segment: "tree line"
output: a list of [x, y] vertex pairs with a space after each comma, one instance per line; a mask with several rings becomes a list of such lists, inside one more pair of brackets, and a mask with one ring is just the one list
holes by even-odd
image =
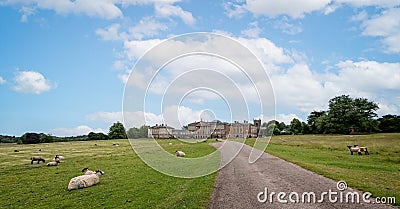
[[348, 95], [342, 95], [329, 99], [328, 110], [316, 111], [312, 111], [307, 118], [307, 122], [301, 122], [299, 119], [295, 118], [287, 125], [283, 122], [272, 120], [262, 125], [268, 127], [268, 130], [273, 130], [273, 135], [288, 134], [352, 134], [375, 133], [385, 133], [400, 132], [400, 116], [388, 114], [378, 118], [376, 112], [379, 108], [377, 104], [365, 98], [352, 98]]
[[74, 136], [64, 137], [53, 136], [49, 134], [39, 133], [26, 133], [19, 137], [14, 136], [10, 136], [0, 135], [0, 143], [7, 143], [30, 144], [45, 143], [58, 142], [79, 141], [100, 140], [123, 139], [127, 139], [128, 137], [133, 138], [147, 138], [147, 132], [148, 126], [143, 126], [139, 128], [134, 127], [130, 128], [127, 132], [122, 123], [116, 121], [109, 129], [108, 134], [91, 132], [87, 135]]

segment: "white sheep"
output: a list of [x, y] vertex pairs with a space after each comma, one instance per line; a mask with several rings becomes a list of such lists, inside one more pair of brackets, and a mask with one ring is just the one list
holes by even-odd
[[[63, 156], [56, 155], [52, 160], [52, 161], [60, 163], [61, 157]], [[64, 158], [65, 157], [61, 158], [64, 159]]]
[[175, 152], [176, 156], [180, 157], [184, 157], [185, 155], [186, 154], [182, 151], [180, 151], [176, 150]]
[[47, 163], [47, 166], [57, 166], [59, 162], [60, 161], [54, 161], [56, 162], [51, 162]]
[[83, 174], [85, 175], [78, 176], [71, 179], [68, 185], [68, 189], [69, 191], [72, 190], [85, 188], [98, 184], [100, 180], [99, 177], [99, 175], [103, 175], [104, 173], [103, 171], [99, 170], [97, 170], [96, 173], [87, 175]]
[[359, 147], [358, 145], [354, 145], [355, 148], [359, 148], [360, 152], [363, 152], [367, 155], [369, 155], [368, 148], [366, 147]]
[[82, 171], [84, 174], [85, 175], [89, 175], [97, 173], [94, 171], [92, 171], [87, 168], [83, 168]]
[[39, 161], [36, 163], [38, 163], [38, 165], [41, 160], [44, 164], [45, 163], [45, 159], [44, 159], [40, 156], [33, 156], [29, 159], [31, 160], [31, 164], [33, 164], [34, 161]]

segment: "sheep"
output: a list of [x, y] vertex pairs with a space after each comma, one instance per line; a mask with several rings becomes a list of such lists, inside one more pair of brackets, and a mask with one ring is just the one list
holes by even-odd
[[71, 179], [68, 185], [68, 190], [70, 191], [72, 190], [85, 188], [98, 184], [100, 180], [99, 177], [99, 175], [103, 175], [104, 173], [103, 171], [99, 170], [97, 170], [96, 173], [87, 175], [83, 175], [75, 177]]
[[66, 159], [64, 157], [59, 155], [55, 155], [55, 158], [54, 156], [53, 161], [57, 161], [60, 162], [60, 160]]
[[119, 146], [119, 143], [113, 143], [114, 146]]
[[186, 154], [182, 151], [180, 151], [176, 150], [175, 153], [177, 157], [184, 157], [185, 155]]
[[31, 160], [31, 164], [33, 164], [34, 161], [37, 161], [38, 165], [41, 160], [44, 164], [45, 163], [45, 159], [44, 159], [40, 156], [33, 156], [29, 159]]
[[47, 166], [57, 166], [59, 162], [60, 161], [57, 161], [53, 162], [55, 161], [47, 163]]
[[359, 147], [358, 145], [354, 145], [354, 147], [358, 147], [360, 150], [360, 152], [363, 152], [367, 155], [369, 155], [368, 148], [366, 147]]
[[93, 171], [92, 171], [87, 168], [83, 168], [82, 171], [84, 174], [85, 175], [89, 175], [97, 173]]
[[357, 147], [347, 146], [351, 153], [352, 156], [353, 154], [353, 152], [357, 152], [359, 156], [360, 154], [361, 156], [361, 152], [359, 148]]

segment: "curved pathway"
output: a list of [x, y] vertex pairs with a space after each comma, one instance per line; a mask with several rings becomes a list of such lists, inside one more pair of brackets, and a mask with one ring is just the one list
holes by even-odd
[[[294, 164], [265, 153], [253, 164], [248, 164], [248, 157], [252, 148], [244, 144], [242, 149], [236, 157], [232, 161], [219, 171], [217, 181], [210, 202], [210, 208], [222, 209], [227, 208], [231, 209], [238, 208], [298, 208], [373, 208], [392, 209], [396, 207], [378, 204], [367, 203], [363, 202], [362, 192], [349, 188], [345, 190], [341, 191], [337, 189], [337, 182], [323, 176], [302, 168]], [[233, 150], [243, 144], [230, 141], [211, 144], [221, 151], [221, 163], [225, 164], [227, 159], [234, 155]], [[346, 203], [346, 194], [349, 192], [358, 192], [360, 196], [360, 203]], [[296, 200], [296, 194], [299, 194], [299, 203], [292, 203], [289, 198], [290, 192], [296, 192], [291, 195], [291, 200]], [[287, 203], [280, 203], [277, 196], [278, 192], [282, 192], [281, 200], [289, 202]], [[337, 199], [336, 203], [331, 203], [328, 192], [331, 191], [331, 200]], [[316, 203], [309, 203], [313, 201], [312, 191], [315, 195]], [[341, 204], [340, 200], [340, 194], [344, 196]], [[321, 199], [325, 199], [321, 204], [317, 201]], [[321, 196], [324, 192], [328, 193], [321, 198]], [[376, 200], [373, 198], [368, 199], [372, 202]], [[301, 200], [304, 193], [304, 201]], [[351, 200], [351, 195], [347, 198]], [[267, 191], [267, 196], [264, 195]], [[272, 198], [270, 198], [273, 192]]]

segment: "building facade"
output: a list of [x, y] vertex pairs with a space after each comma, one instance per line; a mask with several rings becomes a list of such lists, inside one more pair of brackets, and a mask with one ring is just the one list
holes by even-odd
[[209, 122], [203, 121], [195, 122], [188, 124], [187, 129], [179, 130], [168, 126], [163, 124], [161, 125], [156, 124], [155, 126], [149, 127], [148, 132], [148, 137], [161, 139], [160, 138], [168, 139], [169, 138], [192, 138], [197, 139], [220, 138], [257, 138], [259, 135], [261, 123], [261, 120], [257, 119], [258, 120], [253, 120], [253, 125], [247, 121], [242, 122], [236, 121], [230, 124], [223, 122], [217, 120]]

